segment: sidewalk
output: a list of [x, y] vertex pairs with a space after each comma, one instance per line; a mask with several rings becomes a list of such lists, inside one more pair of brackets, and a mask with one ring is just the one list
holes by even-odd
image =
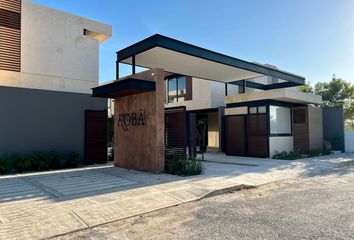
[[226, 192], [249, 187], [256, 187], [260, 185], [289, 178], [319, 174], [325, 174], [327, 170], [350, 161], [354, 161], [354, 154], [340, 154], [318, 158], [306, 159], [299, 161], [287, 161], [267, 159], [252, 159], [224, 156], [206, 155], [206, 170], [203, 175], [192, 177], [182, 177], [165, 174], [151, 174], [117, 168], [111, 166], [93, 167], [43, 173], [16, 175], [0, 177], [0, 239], [33, 239], [46, 238], [94, 226], [145, 213]]

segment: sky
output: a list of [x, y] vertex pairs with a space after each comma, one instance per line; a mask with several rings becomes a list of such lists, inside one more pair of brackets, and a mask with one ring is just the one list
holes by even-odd
[[115, 52], [145, 38], [157, 33], [215, 51], [245, 60], [271, 64], [281, 69], [304, 76], [311, 84], [330, 80], [333, 74], [354, 83], [354, 0], [297, 0], [291, 1], [275, 0], [110, 0], [31, 0], [34, 2], [112, 25], [113, 29], [113, 37], [102, 43], [100, 49], [100, 83], [115, 79]]

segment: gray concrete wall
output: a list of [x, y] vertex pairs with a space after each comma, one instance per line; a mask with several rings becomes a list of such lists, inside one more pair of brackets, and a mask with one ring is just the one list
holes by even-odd
[[31, 153], [34, 151], [48, 151], [67, 152], [74, 151], [83, 156], [84, 150], [85, 110], [103, 110], [107, 108], [107, 99], [92, 98], [89, 94], [72, 93], [40, 90], [18, 88], [0, 87], [0, 155], [6, 153]]
[[324, 107], [323, 110], [323, 132], [324, 140], [327, 141], [331, 142], [333, 150], [345, 151], [344, 136], [344, 114], [343, 107]]
[[309, 149], [312, 150], [322, 150], [323, 148], [323, 116], [322, 109], [321, 107], [317, 107], [309, 106], [308, 109], [309, 139]]

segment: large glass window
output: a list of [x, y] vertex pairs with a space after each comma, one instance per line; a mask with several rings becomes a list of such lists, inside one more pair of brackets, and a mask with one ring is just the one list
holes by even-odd
[[168, 79], [168, 103], [179, 102], [185, 101], [186, 95], [186, 78], [183, 76], [178, 76], [180, 77], [176, 77]]
[[275, 134], [285, 135], [289, 134], [290, 135], [292, 133], [291, 128], [291, 109], [286, 107], [272, 106], [271, 105], [269, 109], [270, 113], [270, 134]]

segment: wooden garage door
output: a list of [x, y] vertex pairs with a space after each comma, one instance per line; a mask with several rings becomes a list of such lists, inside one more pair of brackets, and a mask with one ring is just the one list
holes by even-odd
[[107, 111], [93, 111], [87, 110], [85, 113], [85, 164], [103, 163], [107, 162]]
[[261, 114], [257, 115], [248, 115], [247, 118], [247, 135], [248, 143], [247, 141], [248, 154], [249, 156], [260, 157], [268, 157], [269, 153], [268, 152], [268, 148], [267, 125], [267, 115], [265, 114]]
[[226, 144], [225, 153], [228, 155], [245, 156], [246, 154], [245, 137], [245, 117], [244, 115], [240, 115], [238, 116], [227, 116], [226, 119]]

